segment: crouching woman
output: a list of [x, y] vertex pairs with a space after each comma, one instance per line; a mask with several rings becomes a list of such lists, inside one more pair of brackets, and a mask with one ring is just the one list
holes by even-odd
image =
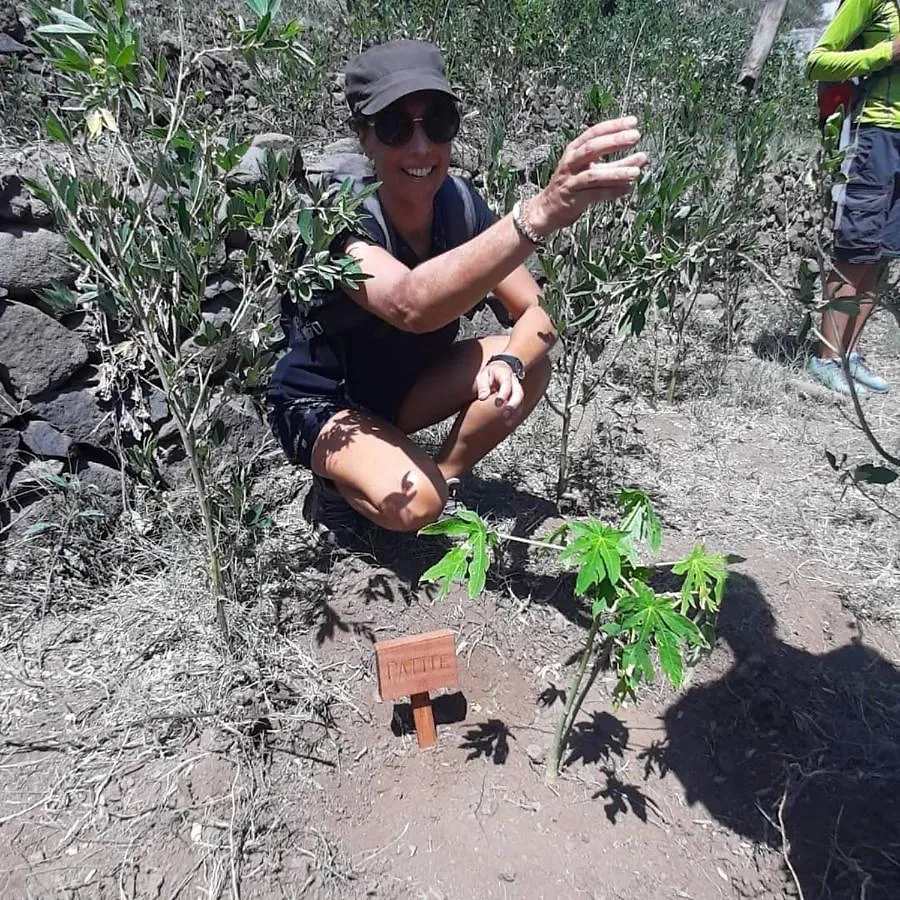
[[[386, 529], [412, 532], [442, 516], [462, 476], [518, 427], [538, 403], [550, 379], [549, 351], [557, 335], [540, 302], [540, 288], [522, 264], [550, 233], [571, 224], [590, 205], [629, 193], [647, 159], [639, 152], [613, 162], [599, 162], [608, 155], [631, 150], [640, 138], [633, 118], [595, 124], [568, 145], [547, 188], [498, 221], [471, 185], [448, 175], [451, 145], [460, 124], [457, 100], [445, 78], [442, 58], [434, 45], [416, 41], [395, 41], [373, 47], [350, 61], [345, 72], [345, 90], [353, 127], [380, 183], [376, 204], [363, 219], [359, 232], [342, 235], [334, 248], [355, 257], [367, 277], [358, 288], [341, 293], [320, 310], [294, 320], [290, 350], [277, 364], [269, 390], [270, 426], [291, 460], [315, 473], [308, 514], [327, 527], [352, 526], [347, 515], [358, 514]], [[510, 333], [456, 342], [459, 319], [492, 291], [514, 321]], [[433, 458], [408, 435], [455, 416], [446, 440]]]

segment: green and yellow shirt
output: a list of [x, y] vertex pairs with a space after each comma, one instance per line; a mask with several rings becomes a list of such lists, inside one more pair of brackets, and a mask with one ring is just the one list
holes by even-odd
[[[806, 74], [811, 80], [841, 82], [856, 77], [864, 80], [865, 100], [857, 119], [860, 124], [871, 124], [900, 130], [900, 68], [892, 63], [892, 41], [900, 32], [900, 13], [896, 0], [844, 0], [832, 21], [807, 59]], [[846, 49], [855, 42], [854, 49]]]

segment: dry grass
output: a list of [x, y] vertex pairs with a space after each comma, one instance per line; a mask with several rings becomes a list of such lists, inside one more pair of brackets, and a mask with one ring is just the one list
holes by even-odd
[[[22, 886], [48, 897], [64, 885], [119, 885], [123, 896], [175, 896], [202, 883], [206, 896], [240, 896], [239, 883], [247, 866], [257, 874], [274, 865], [285, 830], [274, 810], [266, 773], [274, 754], [294, 757], [298, 775], [337, 765], [340, 733], [334, 719], [352, 714], [347, 671], [317, 658], [304, 623], [313, 583], [297, 583], [276, 592], [265, 582], [246, 605], [231, 605], [229, 613], [238, 648], [233, 656], [224, 656], [205, 582], [201, 544], [192, 529], [178, 526], [184, 499], [169, 498], [176, 517], [151, 504], [140, 508], [141, 520], [156, 523], [151, 534], [120, 528], [82, 544], [76, 533], [60, 548], [49, 535], [6, 547], [7, 578], [0, 582], [0, 764], [7, 786], [0, 807], [4, 864], [0, 879], [13, 897]], [[258, 551], [257, 562], [276, 557], [297, 561], [297, 541], [271, 536]], [[161, 866], [169, 853], [176, 857], [158, 885], [148, 867]], [[314, 850], [312, 872], [337, 865], [317, 862], [323, 851]]]
[[[49, 517], [67, 523], [64, 541], [55, 533], [4, 546], [7, 578], [0, 582], [0, 769], [9, 785], [0, 806], [0, 841], [6, 861], [0, 879], [12, 896], [21, 884], [40, 895], [79, 885], [84, 897], [115, 884], [122, 896], [183, 896], [201, 886], [205, 896], [241, 896], [241, 886], [280, 876], [281, 848], [289, 843], [302, 866], [286, 876], [296, 894], [340, 895], [356, 889], [358, 876], [380, 862], [348, 856], [330, 833], [284, 804], [285, 782], [271, 783], [273, 759], [296, 759], [288, 789], [298, 797], [315, 788], [316, 771], [341, 764], [341, 726], [364, 713], [354, 702], [372, 673], [349, 668], [319, 646], [328, 599], [335, 589], [365, 591], [373, 576], [375, 554], [329, 556], [316, 546], [300, 512], [307, 477], [271, 457], [264, 458], [253, 491], [273, 513], [276, 527], [257, 543], [247, 542], [234, 576], [243, 601], [228, 608], [237, 652], [224, 656], [205, 588], [202, 549], [188, 497], [133, 498], [115, 529], [73, 518], [72, 498], [61, 498]], [[840, 484], [824, 458], [824, 448], [859, 459], [872, 457], [846, 406], [817, 391], [795, 361], [773, 361], [744, 350], [714, 379], [711, 354], [686, 372], [680, 404], [653, 406], [637, 388], [623, 395], [623, 372], [639, 381], [647, 370], [646, 343], [623, 350], [619, 373], [603, 380], [593, 411], [577, 421], [573, 460], [578, 512], [610, 516], [614, 493], [621, 484], [637, 484], [651, 492], [675, 545], [700, 540], [725, 553], [750, 545], [801, 560], [797, 572], [840, 592], [855, 613], [895, 626], [900, 622], [896, 542], [890, 487], [872, 499]], [[458, 624], [461, 654], [485, 646], [506, 662], [528, 642], [524, 664], [537, 681], [562, 686], [567, 676], [559, 650], [578, 642], [577, 611], [570, 608], [561, 622], [549, 595], [563, 583], [535, 555], [506, 554], [491, 585], [491, 599], [444, 609], [449, 624]], [[553, 493], [559, 420], [545, 407], [477, 469], [481, 492], [505, 486], [493, 508], [502, 525], [528, 533], [548, 531], [554, 518], [542, 505]], [[895, 339], [886, 322], [876, 322], [869, 333], [872, 360], [896, 380]], [[898, 400], [890, 394], [866, 404], [874, 428], [885, 435], [898, 425]], [[171, 860], [164, 884], [148, 868], [153, 860]], [[422, 438], [433, 447], [443, 435], [437, 428]], [[701, 325], [696, 346], [709, 346]]]

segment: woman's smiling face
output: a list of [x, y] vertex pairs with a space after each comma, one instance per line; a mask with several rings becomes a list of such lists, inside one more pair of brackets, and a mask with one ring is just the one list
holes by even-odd
[[[383, 143], [378, 137], [374, 126], [370, 123], [364, 127], [360, 136], [361, 143], [365, 152], [373, 161], [377, 178], [391, 195], [398, 197], [426, 199], [430, 202], [447, 176], [450, 162], [451, 142], [437, 143], [427, 136], [420, 120], [414, 123], [412, 136], [404, 143], [394, 146]], [[435, 92], [422, 91], [407, 95], [391, 104], [391, 109], [398, 108], [414, 119], [420, 119], [428, 108], [436, 102], [449, 102], [445, 95]]]

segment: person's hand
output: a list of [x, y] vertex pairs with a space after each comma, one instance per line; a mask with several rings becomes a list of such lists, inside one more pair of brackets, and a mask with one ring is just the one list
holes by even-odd
[[494, 361], [483, 367], [478, 373], [475, 383], [478, 400], [484, 401], [492, 398], [497, 405], [503, 407], [504, 414], [511, 417], [515, 415], [521, 407], [524, 399], [524, 390], [509, 365], [502, 361]]
[[631, 150], [640, 138], [636, 118], [630, 116], [596, 124], [582, 133], [567, 146], [548, 185], [527, 204], [527, 223], [542, 237], [558, 229], [572, 224], [590, 205], [624, 196], [630, 193], [647, 161], [646, 153], [633, 153], [621, 159], [608, 162], [600, 161], [607, 155]]

